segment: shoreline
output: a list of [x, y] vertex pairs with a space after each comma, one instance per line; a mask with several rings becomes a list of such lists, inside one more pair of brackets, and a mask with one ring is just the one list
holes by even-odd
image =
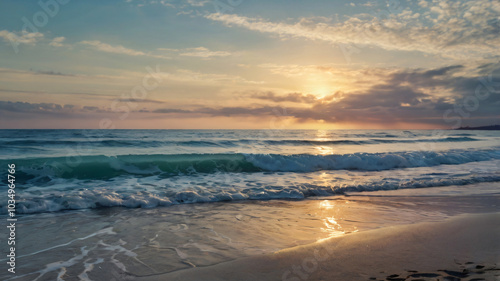
[[[431, 280], [462, 280], [450, 278], [483, 278], [483, 280], [500, 280], [500, 270], [498, 262], [500, 261], [500, 212], [493, 213], [457, 215], [442, 222], [429, 222], [407, 225], [391, 226], [328, 239], [308, 245], [299, 246], [260, 256], [252, 256], [201, 268], [194, 268], [153, 276], [133, 279], [146, 281], [167, 280], [230, 280], [403, 280], [415, 280], [412, 278], [435, 278]], [[436, 279], [446, 277], [451, 279]]]
[[[96, 280], [156, 280], [169, 280], [177, 274], [191, 275], [200, 270], [228, 271], [223, 266], [234, 264], [259, 271], [255, 266], [270, 257], [286, 257], [263, 262], [268, 271], [274, 274], [283, 274], [283, 266], [301, 265], [306, 254], [292, 254], [304, 248], [311, 248], [313, 258], [316, 241], [333, 241], [331, 237], [340, 237], [338, 241], [350, 241], [362, 233], [382, 233], [432, 222], [437, 226], [459, 215], [472, 214], [498, 213], [500, 209], [500, 196], [495, 183], [484, 183], [467, 186], [457, 186], [388, 191], [380, 191], [292, 201], [286, 200], [227, 202], [199, 204], [185, 204], [151, 209], [119, 207], [35, 214], [20, 217], [18, 233], [19, 242], [17, 271], [15, 276], [0, 273], [0, 280], [54, 280], [61, 276], [62, 280], [72, 280], [78, 276]], [[191, 276], [191, 280], [232, 280], [231, 275], [226, 279], [218, 275], [205, 279], [205, 275]], [[270, 275], [269, 279], [262, 279], [268, 275], [255, 277], [256, 280], [282, 280], [282, 276]], [[284, 280], [304, 280], [298, 275], [289, 275]], [[481, 262], [478, 258], [462, 262]], [[484, 241], [496, 242], [491, 236]], [[454, 266], [440, 269], [457, 270]], [[253, 263], [247, 266], [243, 261], [249, 261]], [[347, 255], [343, 259], [350, 260], [351, 256]], [[387, 275], [402, 274], [398, 271]]]

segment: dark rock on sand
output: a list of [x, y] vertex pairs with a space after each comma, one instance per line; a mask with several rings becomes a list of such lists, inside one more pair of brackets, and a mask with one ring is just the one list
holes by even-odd
[[441, 276], [440, 274], [432, 273], [415, 273], [417, 274], [413, 274], [409, 275], [409, 277], [413, 277], [415, 278], [422, 277], [437, 277]]
[[448, 281], [460, 281], [461, 279], [461, 278], [450, 276], [445, 276], [443, 279], [443, 280]]
[[453, 277], [464, 278], [468, 276], [468, 274], [463, 272], [454, 271], [448, 270], [439, 270], [443, 272], [444, 272], [449, 275]]

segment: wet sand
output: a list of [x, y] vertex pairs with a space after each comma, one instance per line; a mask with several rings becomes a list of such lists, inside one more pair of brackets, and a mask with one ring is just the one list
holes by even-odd
[[[460, 272], [465, 268], [478, 265], [490, 270], [498, 265], [498, 217], [478, 215], [476, 220], [467, 217], [455, 221], [454, 217], [474, 213], [479, 214], [500, 212], [500, 198], [495, 183], [486, 183], [472, 186], [360, 193], [349, 195], [293, 201], [284, 200], [229, 202], [201, 204], [189, 204], [150, 209], [108, 208], [29, 215], [19, 217], [17, 233], [17, 253], [16, 275], [0, 271], [0, 280], [223, 280], [383, 280], [406, 277], [414, 273], [432, 273], [447, 276], [439, 269]], [[316, 265], [310, 259], [318, 248], [320, 257]], [[496, 261], [486, 251], [496, 251]], [[296, 273], [294, 268], [303, 266], [307, 267]], [[496, 274], [493, 269], [481, 275]], [[309, 267], [318, 267], [309, 273]]]
[[247, 258], [203, 268], [197, 268], [137, 279], [153, 281], [160, 280], [286, 280], [446, 280], [500, 280], [500, 268], [498, 264], [500, 258], [500, 213], [476, 215], [462, 215], [442, 222], [424, 223], [383, 228], [330, 239], [309, 245], [292, 248], [263, 256]]

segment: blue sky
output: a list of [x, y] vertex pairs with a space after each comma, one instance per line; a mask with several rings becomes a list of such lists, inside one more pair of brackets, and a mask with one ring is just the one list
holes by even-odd
[[404, 0], [372, 1], [283, 1], [215, 0], [158, 1], [144, 0], [115, 0], [109, 1], [44, 0], [40, 1], [0, 1], [0, 128], [180, 128], [319, 128], [332, 129], [365, 128], [445, 128], [499, 123], [500, 87], [500, 66], [497, 48], [500, 42], [500, 2], [484, 0], [462, 1]]

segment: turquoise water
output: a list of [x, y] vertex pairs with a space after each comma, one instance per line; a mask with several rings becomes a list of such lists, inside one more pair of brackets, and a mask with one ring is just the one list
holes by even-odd
[[[429, 130], [407, 131], [389, 130], [385, 131], [367, 130], [333, 131], [301, 130], [100, 130], [0, 130], [2, 178], [6, 178], [7, 164], [14, 163], [16, 167], [17, 213], [33, 213], [117, 206], [151, 208], [176, 204], [244, 200], [301, 199], [308, 197], [336, 195], [348, 192], [403, 189], [472, 184], [482, 182], [500, 182], [500, 131], [445, 131]], [[1, 202], [1, 212], [6, 213], [6, 202]]]

